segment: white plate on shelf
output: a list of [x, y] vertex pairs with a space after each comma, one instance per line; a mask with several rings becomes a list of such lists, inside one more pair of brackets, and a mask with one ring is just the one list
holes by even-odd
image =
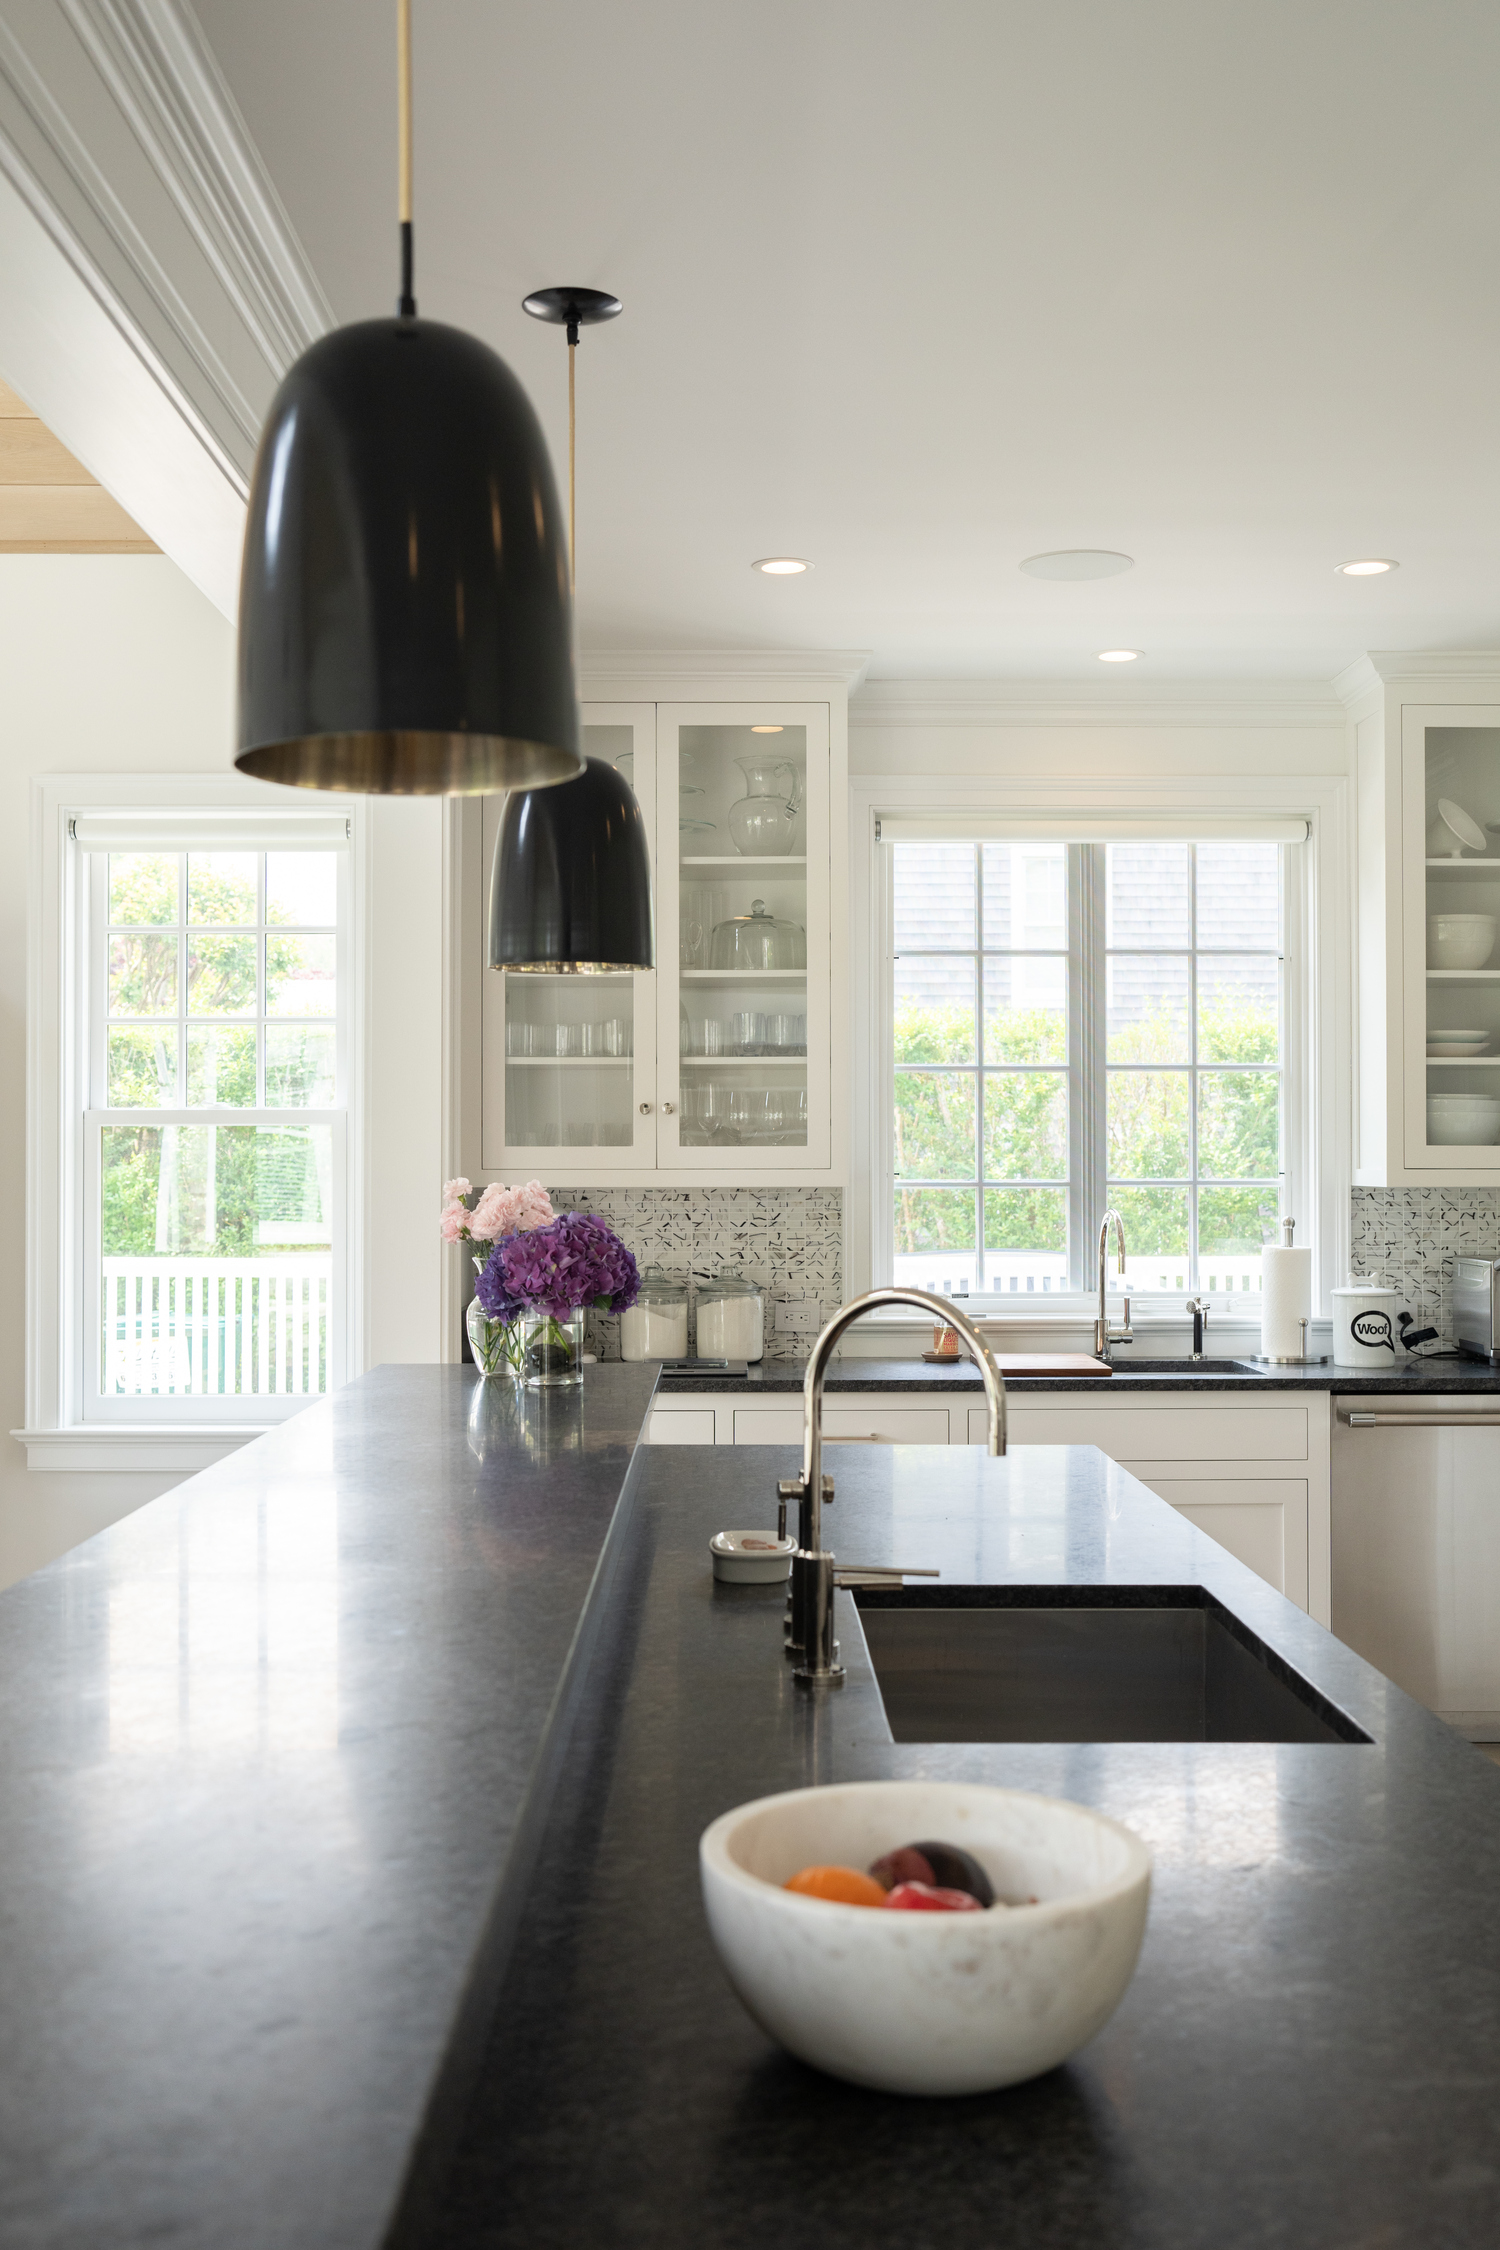
[[1483, 1053], [1492, 1043], [1492, 1034], [1488, 1032], [1463, 1029], [1429, 1031], [1426, 1051], [1431, 1058], [1475, 1056]]

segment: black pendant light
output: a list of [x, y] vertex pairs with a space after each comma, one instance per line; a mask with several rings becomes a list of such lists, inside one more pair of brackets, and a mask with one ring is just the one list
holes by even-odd
[[[497, 969], [584, 973], [655, 966], [648, 843], [644, 821], [629, 782], [610, 762], [589, 756], [582, 777], [556, 788], [514, 791], [505, 801], [492, 871], [487, 965]], [[580, 328], [619, 315], [620, 301], [597, 290], [567, 287], [543, 290], [523, 300], [526, 312], [567, 328], [569, 380], [569, 554], [574, 555], [575, 465], [575, 358]]]
[[553, 476], [540, 424], [521, 386], [498, 356], [471, 334], [417, 317], [412, 284], [410, 0], [399, 0], [401, 291], [397, 316], [341, 327], [308, 349], [280, 385], [263, 430], [250, 495], [240, 599], [238, 768], [260, 778], [316, 789], [399, 794], [463, 794], [565, 783], [581, 773], [569, 562]]

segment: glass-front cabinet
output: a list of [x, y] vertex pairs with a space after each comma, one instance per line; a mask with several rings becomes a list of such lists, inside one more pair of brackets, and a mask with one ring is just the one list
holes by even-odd
[[[651, 835], [657, 935], [656, 971], [610, 975], [495, 974], [487, 977], [484, 1000], [484, 1164], [487, 1171], [538, 1170], [550, 1180], [607, 1183], [648, 1174], [742, 1182], [829, 1171], [832, 1152], [829, 710], [827, 704], [739, 704], [584, 705], [586, 752], [616, 764], [632, 783]], [[491, 866], [502, 799], [486, 801], [484, 865]]]
[[1424, 723], [1407, 727], [1403, 765], [1404, 826], [1408, 869], [1406, 1143], [1408, 1165], [1500, 1171], [1500, 722], [1500, 709], [1462, 708], [1422, 715]]

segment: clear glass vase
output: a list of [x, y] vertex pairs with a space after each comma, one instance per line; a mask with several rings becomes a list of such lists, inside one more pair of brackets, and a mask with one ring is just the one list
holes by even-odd
[[514, 1332], [518, 1324], [490, 1318], [476, 1296], [467, 1304], [466, 1327], [474, 1363], [480, 1377], [513, 1380], [516, 1372], [518, 1340]]
[[518, 1332], [517, 1362], [520, 1380], [530, 1389], [553, 1389], [581, 1385], [584, 1337], [584, 1314], [581, 1309], [563, 1319], [539, 1312], [523, 1312], [514, 1324]]

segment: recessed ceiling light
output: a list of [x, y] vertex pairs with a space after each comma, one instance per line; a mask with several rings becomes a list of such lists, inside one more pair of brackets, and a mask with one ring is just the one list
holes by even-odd
[[1108, 578], [1133, 568], [1133, 558], [1117, 552], [1094, 550], [1062, 550], [1032, 556], [1022, 561], [1019, 567], [1021, 571], [1038, 579], [1075, 581]]
[[1371, 558], [1346, 561], [1336, 567], [1336, 573], [1353, 577], [1367, 577], [1385, 574], [1399, 568], [1399, 564], [1391, 559]]
[[1116, 649], [1098, 652], [1098, 661], [1110, 663], [1125, 663], [1138, 660], [1143, 652], [1131, 649]]
[[774, 734], [785, 730], [782, 725], [760, 724], [751, 726], [750, 731], [759, 734]]
[[799, 558], [781, 556], [757, 559], [751, 567], [768, 575], [792, 575], [804, 573], [813, 567], [808, 561]]

